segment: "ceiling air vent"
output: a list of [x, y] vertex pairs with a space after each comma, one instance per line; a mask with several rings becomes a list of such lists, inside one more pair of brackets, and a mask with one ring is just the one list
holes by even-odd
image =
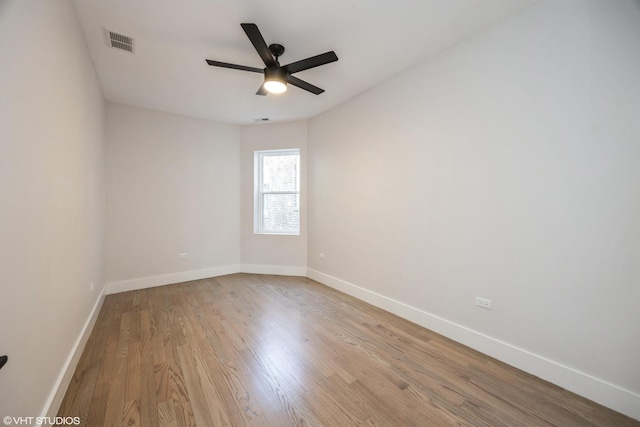
[[114, 48], [124, 50], [133, 53], [134, 51], [134, 41], [132, 37], [128, 36], [106, 29], [105, 29], [109, 45]]

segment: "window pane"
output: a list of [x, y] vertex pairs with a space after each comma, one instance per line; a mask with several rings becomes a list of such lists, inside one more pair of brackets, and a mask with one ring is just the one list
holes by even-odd
[[299, 155], [269, 155], [263, 157], [263, 191], [299, 191], [299, 170], [298, 165], [299, 159]]
[[263, 232], [299, 232], [300, 221], [299, 212], [299, 194], [263, 194]]

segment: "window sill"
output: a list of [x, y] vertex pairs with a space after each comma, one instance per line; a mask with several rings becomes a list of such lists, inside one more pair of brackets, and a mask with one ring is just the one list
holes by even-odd
[[285, 236], [300, 236], [300, 233], [298, 232], [293, 232], [289, 233], [283, 232], [254, 232], [255, 235], [266, 235]]

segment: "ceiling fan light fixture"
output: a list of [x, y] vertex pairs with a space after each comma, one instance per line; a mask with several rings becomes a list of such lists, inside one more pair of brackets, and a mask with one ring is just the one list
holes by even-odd
[[287, 83], [286, 74], [282, 68], [265, 68], [265, 77], [264, 86], [265, 90], [271, 93], [276, 94], [284, 93], [287, 89]]
[[279, 94], [284, 93], [287, 89], [287, 88], [286, 84], [280, 81], [276, 80], [272, 80], [268, 81], [265, 81], [264, 86], [267, 91], [274, 94]]

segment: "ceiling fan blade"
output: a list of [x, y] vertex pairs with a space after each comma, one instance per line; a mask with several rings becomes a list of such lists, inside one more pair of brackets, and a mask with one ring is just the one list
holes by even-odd
[[273, 67], [277, 66], [276, 60], [275, 60], [259, 30], [256, 24], [250, 23], [242, 23], [241, 25], [250, 40], [263, 61], [267, 67]]
[[263, 86], [262, 84], [256, 93], [256, 95], [266, 96], [268, 93], [268, 91], [264, 88], [264, 84]]
[[283, 66], [288, 73], [294, 73], [309, 69], [333, 62], [338, 61], [338, 58], [334, 51], [330, 51], [323, 54], [318, 55]]
[[287, 79], [288, 83], [315, 94], [318, 95], [324, 92], [324, 90], [311, 84], [307, 82], [290, 75], [287, 75]]
[[206, 61], [209, 65], [227, 68], [240, 70], [253, 72], [262, 73], [264, 72], [264, 70], [259, 68], [245, 66], [216, 61], [207, 59]]

